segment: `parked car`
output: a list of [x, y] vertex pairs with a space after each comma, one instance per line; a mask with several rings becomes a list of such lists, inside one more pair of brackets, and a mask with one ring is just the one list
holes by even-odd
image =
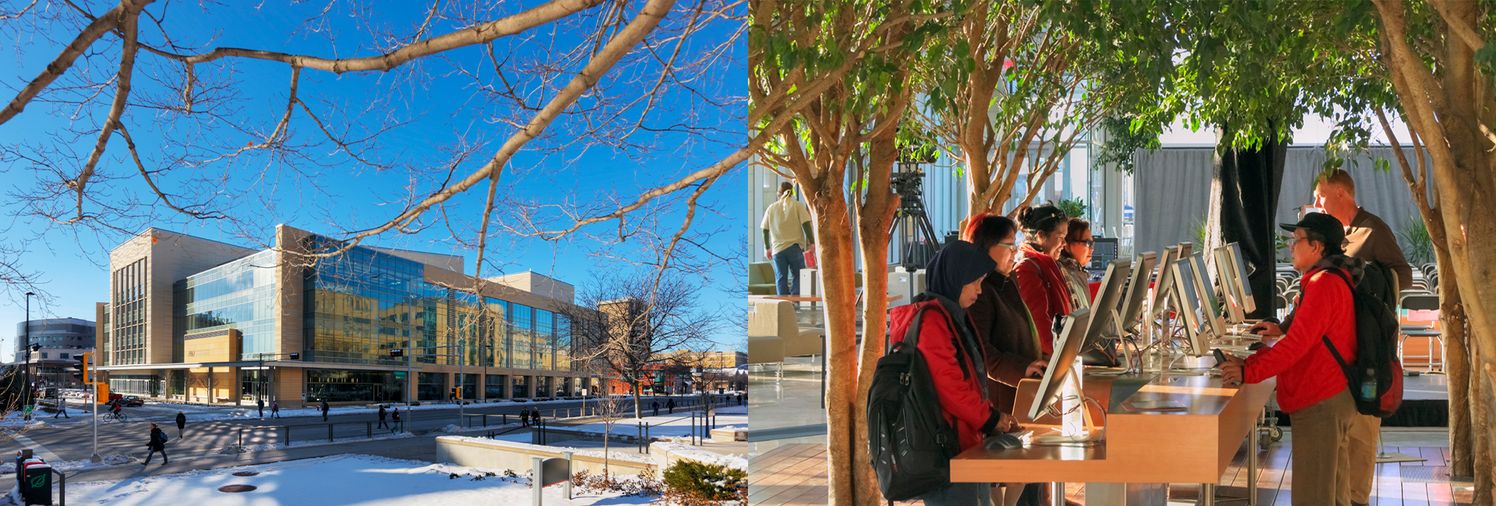
[[144, 400], [136, 396], [131, 395], [129, 396], [123, 396], [122, 401], [123, 405], [129, 407], [136, 407], [144, 405]]

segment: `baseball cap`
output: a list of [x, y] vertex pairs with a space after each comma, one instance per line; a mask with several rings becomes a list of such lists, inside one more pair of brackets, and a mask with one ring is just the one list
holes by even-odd
[[1282, 229], [1290, 232], [1296, 229], [1303, 229], [1314, 232], [1325, 238], [1328, 243], [1342, 247], [1345, 240], [1344, 228], [1340, 221], [1329, 214], [1321, 213], [1307, 213], [1295, 224], [1279, 224]]

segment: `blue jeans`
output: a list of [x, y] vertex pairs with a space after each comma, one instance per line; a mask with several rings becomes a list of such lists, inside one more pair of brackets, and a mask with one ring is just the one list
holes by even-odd
[[991, 484], [983, 483], [953, 483], [945, 488], [920, 496], [926, 506], [992, 506]]
[[800, 270], [805, 268], [804, 250], [797, 244], [774, 254], [774, 265], [776, 272], [776, 288], [778, 295], [799, 295], [799, 286]]

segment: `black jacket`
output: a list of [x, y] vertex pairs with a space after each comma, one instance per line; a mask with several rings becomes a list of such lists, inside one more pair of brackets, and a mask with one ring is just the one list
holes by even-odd
[[175, 419], [177, 426], [182, 427], [186, 425], [186, 419], [185, 414], [179, 413]]
[[151, 429], [150, 440], [148, 443], [148, 448], [153, 451], [164, 451], [165, 441], [165, 433], [158, 427]]
[[994, 271], [983, 280], [981, 294], [968, 311], [985, 350], [985, 368], [989, 382], [988, 397], [995, 407], [1004, 413], [1012, 414], [1018, 380], [1022, 379], [1028, 365], [1041, 357], [1032, 317], [1020, 294], [1016, 282], [1010, 277]]

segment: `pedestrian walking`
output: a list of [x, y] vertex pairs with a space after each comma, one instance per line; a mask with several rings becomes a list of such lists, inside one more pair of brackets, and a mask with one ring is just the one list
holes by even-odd
[[272, 401], [271, 405], [272, 415], [273, 418], [279, 418], [279, 408], [278, 401]]
[[174, 419], [179, 430], [179, 438], [184, 437], [184, 431], [186, 423], [186, 417], [183, 412], [179, 411]]
[[403, 424], [402, 424], [400, 411], [397, 406], [392, 413], [393, 426], [391, 426], [392, 433], [396, 433], [403, 430]]
[[322, 416], [324, 422], [328, 421], [329, 406], [326, 400], [322, 399], [320, 403], [320, 407]]
[[657, 400], [653, 401], [652, 402], [652, 406], [653, 414], [654, 416], [658, 416], [658, 412], [660, 408], [660, 406]]
[[522, 409], [521, 414], [520, 412], [521, 417], [522, 427], [529, 426], [530, 424], [530, 411]]
[[262, 398], [256, 400], [257, 404], [258, 416], [260, 419], [264, 419], [264, 414], [265, 404]]
[[539, 426], [541, 421], [541, 414], [538, 408], [532, 408], [531, 417], [531, 421], [533, 425]]
[[168, 458], [165, 449], [165, 444], [168, 438], [156, 423], [152, 423], [149, 437], [148, 446], [149, 452], [147, 458], [142, 466], [148, 465], [154, 454], [158, 452], [162, 455], [163, 461], [161, 465], [165, 466], [168, 462]]
[[388, 424], [386, 423], [387, 413], [386, 407], [384, 405], [380, 405], [378, 412], [378, 427], [383, 428], [389, 428]]
[[673, 398], [667, 400], [667, 407], [669, 414], [673, 414], [673, 412], [676, 406], [675, 402]]
[[59, 398], [59, 409], [54, 415], [54, 419], [60, 415], [66, 418], [70, 418], [67, 412], [66, 407], [66, 398]]

